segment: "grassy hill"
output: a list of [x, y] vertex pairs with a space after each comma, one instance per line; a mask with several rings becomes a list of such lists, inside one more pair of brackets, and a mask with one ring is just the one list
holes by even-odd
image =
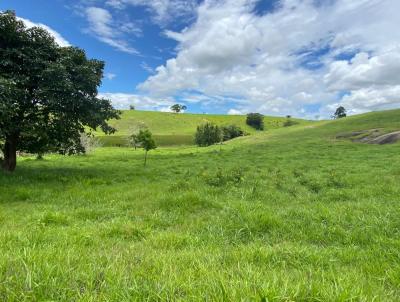
[[91, 155], [66, 157], [48, 154], [42, 162], [30, 157], [19, 158], [19, 165], [14, 175], [0, 173], [0, 300], [17, 301], [400, 301], [400, 295], [400, 151], [400, 144], [374, 145], [351, 142], [348, 138], [339, 139], [337, 135], [361, 130], [378, 129], [384, 133], [400, 129], [400, 109], [366, 114], [333, 121], [327, 121], [275, 129], [236, 139], [221, 146], [198, 148], [193, 146], [161, 148], [150, 152], [148, 166], [143, 168], [143, 151], [130, 148], [101, 148]]
[[[111, 120], [110, 124], [118, 130], [114, 135], [108, 136], [101, 133], [96, 133], [103, 145], [106, 146], [126, 145], [128, 137], [138, 125], [146, 125], [152, 132], [158, 145], [162, 146], [193, 145], [194, 136], [197, 126], [207, 121], [212, 122], [218, 125], [228, 125], [233, 124], [239, 126], [248, 133], [255, 133], [254, 129], [246, 125], [246, 116], [236, 115], [220, 115], [177, 113], [154, 112], [147, 111], [126, 110], [122, 112], [121, 120]], [[275, 129], [283, 126], [286, 119], [278, 117], [270, 117], [266, 116], [264, 120], [266, 129]], [[292, 119], [300, 123], [306, 123], [306, 121], [299, 119]]]

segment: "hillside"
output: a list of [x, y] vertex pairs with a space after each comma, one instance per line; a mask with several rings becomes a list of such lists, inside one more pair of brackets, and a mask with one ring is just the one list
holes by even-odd
[[160, 148], [149, 152], [148, 166], [143, 168], [143, 151], [130, 148], [101, 148], [85, 156], [46, 155], [44, 160], [36, 160], [32, 157], [20, 157], [18, 167], [14, 174], [0, 173], [0, 300], [9, 301], [356, 301], [400, 301], [400, 205], [400, 143], [380, 145], [353, 142], [342, 134], [375, 129], [385, 133], [400, 130], [400, 109], [365, 114], [332, 121], [325, 121], [285, 128], [278, 128], [229, 141], [222, 145], [200, 148], [191, 146]]
[[[124, 110], [120, 120], [114, 120], [109, 123], [118, 130], [114, 135], [106, 136], [101, 133], [95, 133], [105, 146], [126, 145], [128, 137], [138, 125], [146, 125], [152, 132], [158, 145], [163, 146], [186, 145], [193, 145], [194, 134], [197, 126], [207, 121], [220, 125], [225, 125], [234, 124], [240, 127], [248, 133], [256, 133], [254, 129], [246, 125], [246, 116], [236, 115], [221, 115], [177, 113], [154, 112], [150, 111]], [[284, 118], [266, 116], [264, 119], [265, 127], [270, 130], [281, 127], [286, 119]], [[301, 124], [306, 123], [306, 121], [299, 119], [293, 119]]]

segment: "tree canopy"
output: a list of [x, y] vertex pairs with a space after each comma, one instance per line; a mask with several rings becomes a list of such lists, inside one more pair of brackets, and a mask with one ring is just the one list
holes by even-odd
[[246, 124], [256, 129], [257, 130], [264, 130], [264, 117], [262, 114], [258, 113], [249, 113], [248, 115], [247, 113]]
[[333, 116], [333, 118], [337, 119], [346, 117], [347, 116], [346, 109], [342, 106], [341, 106], [337, 108]]
[[157, 148], [156, 144], [153, 138], [151, 131], [147, 129], [142, 129], [144, 130], [140, 130], [136, 137], [137, 143], [141, 144], [140, 145], [145, 151], [144, 165], [146, 166], [147, 160], [147, 155], [148, 151], [152, 150]]
[[87, 58], [84, 51], [75, 47], [60, 47], [46, 30], [38, 27], [27, 28], [22, 21], [18, 20], [14, 12], [10, 11], [0, 12], [0, 147], [3, 153], [2, 168], [12, 172], [16, 166], [16, 152], [42, 153], [49, 151], [70, 154], [84, 152], [80, 139], [82, 133], [88, 130], [99, 128], [108, 134], [116, 131], [106, 123], [110, 119], [119, 117], [119, 112], [114, 110], [109, 100], [97, 97], [99, 85], [103, 76], [104, 62]]
[[187, 109], [187, 106], [179, 104], [175, 104], [170, 107], [170, 108], [173, 112], [178, 113]]

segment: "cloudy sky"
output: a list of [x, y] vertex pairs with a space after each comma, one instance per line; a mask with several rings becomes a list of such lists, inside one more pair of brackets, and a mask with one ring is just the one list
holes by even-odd
[[102, 95], [112, 100], [116, 108], [128, 108], [132, 103], [140, 110], [165, 110], [175, 102], [185, 103], [191, 112], [223, 113], [236, 114], [254, 112], [275, 115], [290, 115], [309, 118], [328, 118], [338, 105], [342, 105], [352, 114], [400, 107], [400, 0], [394, 0], [34, 0], [0, 0], [0, 10], [11, 9], [29, 26], [39, 25], [48, 29], [61, 46], [73, 45], [84, 48], [89, 56], [106, 61], [105, 77], [100, 90]]

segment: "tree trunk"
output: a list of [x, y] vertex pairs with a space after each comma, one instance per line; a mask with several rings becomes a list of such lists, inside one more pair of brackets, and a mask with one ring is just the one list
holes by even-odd
[[146, 166], [147, 158], [147, 151], [145, 151], [144, 165], [145, 166]]
[[7, 171], [11, 172], [15, 170], [16, 166], [16, 153], [17, 141], [15, 137], [8, 137], [5, 142], [4, 149], [3, 148], [4, 159], [2, 163], [2, 168], [6, 171]]

